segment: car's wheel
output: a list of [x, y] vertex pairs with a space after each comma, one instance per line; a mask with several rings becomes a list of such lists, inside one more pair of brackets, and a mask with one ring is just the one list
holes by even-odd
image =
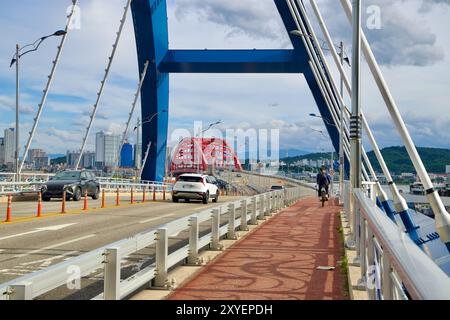
[[209, 202], [209, 192], [208, 192], [204, 195], [203, 200], [203, 204], [208, 204]]
[[42, 201], [47, 202], [51, 201], [51, 198], [49, 197], [42, 197]]
[[93, 193], [92, 198], [93, 200], [97, 200], [99, 199], [100, 189], [98, 188], [96, 188], [96, 190], [94, 194]]
[[221, 192], [217, 191], [216, 195], [213, 200], [214, 203], [217, 203], [219, 199], [219, 195], [220, 193]]
[[179, 201], [180, 200], [176, 197], [172, 197], [172, 201], [175, 203], [178, 203]]
[[78, 187], [74, 190], [73, 197], [73, 201], [80, 201], [82, 196], [82, 192], [80, 188]]

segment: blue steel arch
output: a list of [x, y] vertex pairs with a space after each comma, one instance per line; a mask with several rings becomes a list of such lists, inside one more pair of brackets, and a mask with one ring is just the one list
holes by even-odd
[[[131, 4], [139, 67], [141, 73], [147, 60], [151, 63], [141, 92], [142, 117], [144, 121], [142, 133], [143, 153], [147, 145], [151, 143], [150, 153], [142, 176], [144, 180], [162, 181], [164, 177], [168, 133], [169, 99], [169, 73], [292, 73], [303, 74], [309, 86], [322, 117], [329, 120], [333, 120], [319, 86], [309, 65], [309, 58], [305, 47], [300, 38], [289, 34], [294, 50], [169, 50], [169, 43], [167, 9], [167, 0], [133, 0]], [[285, 0], [274, 0], [287, 32], [297, 29]], [[336, 126], [326, 120], [324, 123], [330, 135], [335, 151], [339, 150], [339, 132]], [[145, 119], [149, 119], [154, 113], [160, 113], [151, 123], [145, 123]], [[348, 159], [346, 159], [346, 170], [348, 173]]]

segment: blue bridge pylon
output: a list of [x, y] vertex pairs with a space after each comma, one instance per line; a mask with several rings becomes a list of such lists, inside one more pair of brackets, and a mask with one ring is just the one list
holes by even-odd
[[[142, 175], [142, 180], [163, 181], [164, 175], [167, 146], [169, 113], [163, 110], [169, 110], [169, 74], [174, 73], [268, 73], [277, 74], [294, 73], [303, 74], [309, 86], [322, 117], [327, 119], [324, 123], [332, 140], [336, 153], [339, 149], [339, 123], [334, 124], [327, 104], [309, 64], [308, 53], [301, 38], [289, 33], [298, 29], [285, 0], [274, 0], [277, 9], [281, 17], [294, 49], [289, 50], [169, 50], [167, 6], [166, 0], [135, 0], [131, 3], [140, 73], [144, 68], [146, 61], [150, 62], [148, 72], [141, 93], [142, 119], [150, 118], [153, 114], [159, 113], [158, 118], [151, 123], [143, 124], [142, 143], [144, 147], [151, 143], [147, 162]], [[344, 164], [347, 172], [350, 165], [347, 158]]]

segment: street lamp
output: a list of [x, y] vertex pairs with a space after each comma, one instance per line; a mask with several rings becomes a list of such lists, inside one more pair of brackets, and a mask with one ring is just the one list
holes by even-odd
[[310, 114], [310, 116], [322, 119], [327, 124], [331, 126], [333, 126], [337, 128], [340, 129], [340, 133], [339, 154], [339, 169], [340, 173], [339, 178], [339, 195], [341, 198], [343, 193], [344, 173], [344, 163], [345, 159], [344, 150], [344, 126], [343, 117], [341, 120], [341, 124], [340, 128], [339, 128], [334, 124], [332, 123], [327, 119], [313, 113]]
[[209, 124], [209, 126], [205, 129], [196, 135], [196, 137], [198, 137], [211, 129], [215, 126], [223, 123], [222, 120], [219, 120], [219, 121]]
[[[202, 131], [196, 134], [198, 135], [194, 136], [197, 138], [201, 135], [202, 135], [211, 129], [215, 126], [224, 123], [222, 122], [224, 121], [221, 120], [217, 121], [208, 125], [208, 127]], [[197, 171], [197, 173], [200, 173], [200, 164], [198, 164]], [[198, 157], [197, 158], [198, 160]]]
[[[324, 131], [315, 129], [310, 127], [311, 130], [317, 132], [327, 138], [328, 138]], [[334, 157], [334, 153], [333, 150], [331, 152], [330, 167], [333, 168]], [[334, 193], [333, 189], [334, 177], [333, 175], [332, 177], [332, 181], [331, 186], [332, 194]], [[339, 173], [342, 175], [342, 172]], [[333, 148], [333, 146], [331, 147]], [[324, 149], [323, 150], [324, 152]]]
[[[42, 43], [47, 39], [51, 37], [57, 37], [66, 35], [67, 32], [63, 30], [59, 30], [50, 35], [39, 38], [34, 43], [26, 45], [22, 47], [18, 44], [16, 46], [16, 52], [11, 59], [10, 68], [15, 64], [16, 66], [16, 113], [15, 136], [15, 181], [19, 182], [19, 132], [19, 115], [20, 93], [20, 78], [19, 80], [20, 72], [20, 61], [23, 56], [31, 52], [37, 51]], [[30, 49], [25, 51], [28, 47]]]

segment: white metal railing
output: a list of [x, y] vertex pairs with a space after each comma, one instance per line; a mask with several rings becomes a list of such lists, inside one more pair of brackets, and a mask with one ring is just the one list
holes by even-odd
[[[292, 204], [303, 196], [302, 188], [291, 188], [281, 191], [269, 192], [237, 201], [231, 202], [184, 217], [161, 226], [81, 255], [50, 267], [0, 285], [0, 300], [17, 300], [32, 299], [75, 280], [70, 277], [73, 270], [77, 270], [78, 279], [103, 268], [104, 287], [103, 293], [94, 299], [116, 300], [125, 298], [143, 286], [149, 285], [153, 279], [155, 287], [163, 287], [168, 285], [168, 270], [186, 259], [188, 263], [194, 264], [198, 262], [198, 255], [200, 250], [208, 245], [213, 249], [221, 249], [220, 239], [225, 235], [229, 238], [235, 238], [235, 231], [239, 228], [245, 230], [248, 224], [257, 224], [257, 220]], [[126, 257], [152, 245], [156, 246], [155, 262], [132, 276], [124, 280], [120, 280], [120, 263]], [[169, 252], [169, 238], [176, 236], [185, 230], [189, 232], [188, 244], [173, 252]], [[211, 231], [205, 235], [200, 236], [200, 227], [201, 223], [208, 223]], [[227, 223], [223, 225], [221, 221], [223, 217], [227, 217]], [[235, 214], [240, 210], [240, 218]]]
[[[100, 177], [98, 180], [102, 188], [107, 191], [114, 191], [118, 189], [122, 191], [130, 191], [132, 188], [136, 191], [142, 191], [143, 189], [150, 190], [155, 190], [156, 192], [160, 192], [164, 191], [169, 192], [172, 190], [172, 184], [159, 182], [149, 181], [134, 182], [130, 179], [122, 179], [104, 178]], [[26, 182], [0, 182], [0, 195], [10, 195], [28, 193], [39, 192], [47, 180], [31, 180]]]
[[[354, 237], [358, 261], [361, 272], [359, 283], [367, 290], [370, 300], [404, 300], [408, 299], [419, 300], [431, 300], [450, 299], [450, 279], [429, 256], [425, 253], [412, 241], [408, 235], [386, 216], [376, 204], [373, 198], [369, 198], [365, 190], [354, 189], [353, 194], [356, 200], [355, 216], [349, 218]], [[350, 186], [347, 182], [344, 195], [345, 203], [349, 204]], [[348, 206], [344, 206], [347, 216], [352, 214]]]

